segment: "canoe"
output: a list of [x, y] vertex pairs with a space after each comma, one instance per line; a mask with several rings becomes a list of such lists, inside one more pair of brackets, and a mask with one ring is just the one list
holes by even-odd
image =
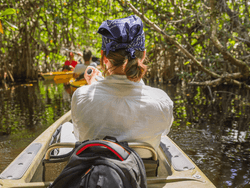
[[87, 83], [85, 79], [77, 80], [76, 82], [75, 78], [71, 78], [69, 81], [69, 85], [70, 83], [72, 93], [78, 88], [84, 85], [87, 85]]
[[62, 71], [60, 72], [53, 72], [43, 73], [41, 74], [44, 79], [47, 80], [53, 80], [57, 83], [65, 83], [69, 81], [73, 76], [73, 71], [69, 71], [65, 72], [66, 71]]
[[[52, 152], [50, 151], [55, 151], [55, 148], [59, 148], [59, 153], [68, 150], [70, 151], [75, 145], [74, 141], [71, 140], [69, 134], [72, 134], [72, 131], [65, 131], [64, 127], [72, 127], [72, 123], [70, 123], [71, 117], [71, 111], [69, 111], [49, 127], [28, 146], [26, 147], [0, 175], [0, 187], [2, 188], [13, 187], [11, 188], [28, 187], [37, 188], [46, 187], [55, 180], [55, 172], [57, 168], [62, 168], [64, 164], [56, 164], [56, 166], [51, 168], [54, 170], [48, 170], [43, 163], [45, 160], [49, 159]], [[205, 175], [182, 150], [167, 136], [162, 136], [161, 143], [159, 149], [156, 151], [145, 143], [128, 142], [130, 147], [147, 149], [152, 152], [152, 160], [159, 161], [158, 175], [156, 176], [151, 174], [147, 176], [147, 180], [148, 188], [160, 188], [164, 187], [177, 188], [181, 187], [202, 188], [216, 188], [213, 184]], [[146, 172], [150, 171], [150, 166], [145, 165], [146, 167]], [[45, 181], [42, 179], [51, 179]]]

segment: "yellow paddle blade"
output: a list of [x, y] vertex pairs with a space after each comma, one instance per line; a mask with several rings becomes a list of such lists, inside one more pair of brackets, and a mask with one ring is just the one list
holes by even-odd
[[2, 25], [0, 20], [0, 31], [3, 35], [3, 30]]

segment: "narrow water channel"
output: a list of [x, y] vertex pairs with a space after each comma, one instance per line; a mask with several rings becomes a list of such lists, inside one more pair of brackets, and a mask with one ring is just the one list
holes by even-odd
[[[174, 115], [175, 119], [169, 135], [186, 153], [198, 166], [218, 188], [230, 187], [235, 188], [250, 187], [250, 128], [250, 91], [237, 89], [230, 86], [225, 86], [217, 88], [201, 87], [185, 87], [178, 85], [161, 84], [152, 86], [161, 88], [166, 91], [174, 102]], [[21, 151], [50, 125], [70, 109], [71, 95], [71, 89], [63, 84], [47, 83], [43, 81], [38, 82], [0, 87], [0, 174]]]

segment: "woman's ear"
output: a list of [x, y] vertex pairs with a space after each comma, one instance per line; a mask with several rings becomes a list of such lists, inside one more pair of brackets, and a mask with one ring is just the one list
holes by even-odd
[[143, 50], [143, 56], [141, 60], [139, 61], [143, 62], [146, 56], [146, 48], [144, 52]]
[[107, 60], [106, 56], [103, 56], [103, 63], [106, 64], [108, 63], [108, 58]]

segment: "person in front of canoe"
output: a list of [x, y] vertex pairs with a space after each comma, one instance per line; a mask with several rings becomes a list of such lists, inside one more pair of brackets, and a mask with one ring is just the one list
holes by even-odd
[[[147, 66], [143, 64], [146, 56], [145, 43], [145, 37], [143, 29], [143, 23], [139, 17], [134, 15], [120, 19], [103, 21], [97, 32], [102, 35], [101, 65], [105, 65], [108, 75], [102, 81], [96, 81], [95, 77], [100, 74], [98, 69], [90, 67], [85, 71], [85, 78], [89, 85], [82, 86], [75, 91], [72, 97], [71, 112], [74, 130], [74, 134], [77, 140], [84, 141], [82, 140], [98, 138], [101, 139], [108, 135], [116, 137], [118, 141], [143, 142], [149, 143], [156, 149], [159, 147], [161, 136], [167, 134], [170, 130], [173, 120], [173, 102], [163, 90], [145, 85], [142, 79], [147, 70]], [[151, 157], [151, 153], [147, 151], [140, 151], [136, 150], [143, 158]], [[89, 68], [93, 71], [91, 75], [86, 74]]]
[[84, 62], [84, 64], [77, 64], [73, 72], [74, 72], [73, 77], [78, 80], [82, 79], [83, 77], [84, 79], [84, 73], [87, 67], [88, 66], [89, 66], [92, 61], [92, 54], [91, 50], [87, 49], [88, 50], [84, 50], [83, 53], [84, 54], [78, 53], [78, 55], [83, 56]]
[[76, 65], [77, 65], [77, 61], [74, 60], [74, 53], [73, 52], [69, 52], [69, 57], [70, 59], [65, 61], [63, 68], [63, 71], [73, 71]]

